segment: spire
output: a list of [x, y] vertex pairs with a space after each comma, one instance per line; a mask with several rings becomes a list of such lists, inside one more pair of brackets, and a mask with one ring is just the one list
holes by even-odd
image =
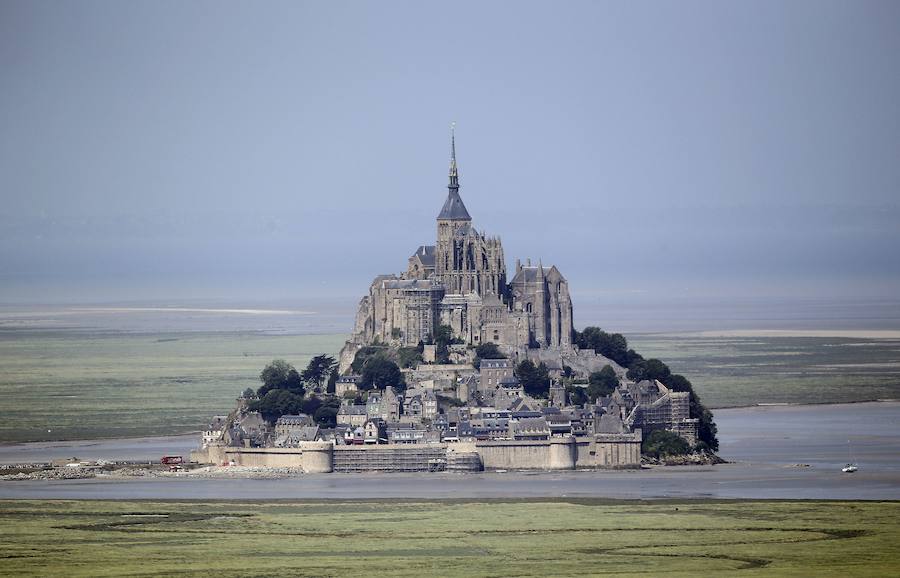
[[449, 187], [459, 189], [458, 176], [458, 171], [456, 158], [455, 141], [455, 122], [451, 124], [451, 155], [449, 173]]
[[459, 187], [455, 145], [455, 122], [451, 126], [451, 155], [449, 175], [448, 196], [437, 219], [440, 220], [471, 221], [471, 218], [462, 200], [459, 195]]

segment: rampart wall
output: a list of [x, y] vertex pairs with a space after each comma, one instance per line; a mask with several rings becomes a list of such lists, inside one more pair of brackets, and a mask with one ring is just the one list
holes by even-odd
[[335, 446], [329, 442], [303, 442], [299, 448], [248, 448], [213, 446], [191, 453], [192, 460], [201, 463], [265, 467], [298, 467], [309, 473], [384, 471], [444, 471], [449, 463], [453, 471], [513, 469], [555, 470], [636, 468], [640, 466], [641, 431], [627, 434], [599, 434], [588, 437], [561, 437], [544, 440], [519, 441], [511, 440], [486, 441], [452, 444], [393, 444], [362, 446]]

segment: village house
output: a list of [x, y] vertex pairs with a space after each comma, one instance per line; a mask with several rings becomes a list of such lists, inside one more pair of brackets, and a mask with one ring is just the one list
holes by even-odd
[[550, 428], [546, 420], [542, 417], [536, 418], [527, 418], [509, 421], [509, 438], [515, 440], [547, 440], [550, 436]]
[[480, 365], [480, 388], [484, 390], [494, 389], [500, 383], [503, 378], [514, 378], [514, 371], [513, 362], [508, 359], [482, 359]]
[[346, 397], [348, 393], [358, 393], [358, 384], [361, 378], [359, 375], [345, 375], [338, 377], [335, 383], [335, 396], [342, 398]]
[[388, 443], [386, 424], [384, 420], [376, 417], [366, 421], [364, 427], [364, 443], [369, 444]]
[[340, 407], [336, 416], [336, 424], [348, 426], [352, 428], [363, 426], [368, 417], [367, 412], [367, 406], [361, 404], [344, 403]]
[[207, 426], [204, 430], [202, 436], [202, 447], [207, 447], [208, 445], [217, 443], [221, 441], [226, 427], [227, 417], [219, 415], [212, 418]]
[[306, 414], [298, 414], [296, 415], [283, 415], [275, 422], [275, 437], [287, 435], [294, 431], [304, 427], [314, 426], [314, 421], [312, 417]]

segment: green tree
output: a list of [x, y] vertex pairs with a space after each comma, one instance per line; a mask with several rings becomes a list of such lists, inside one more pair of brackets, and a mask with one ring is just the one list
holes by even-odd
[[334, 357], [324, 354], [312, 358], [306, 368], [300, 374], [302, 381], [315, 387], [316, 389], [320, 390], [338, 364]]
[[506, 359], [506, 355], [501, 352], [497, 344], [492, 342], [487, 342], [479, 345], [475, 348], [476, 356], [482, 359]]
[[369, 358], [379, 355], [383, 356], [387, 353], [387, 348], [383, 346], [364, 346], [357, 351], [351, 366], [352, 373], [356, 374], [360, 374], [364, 365]]
[[656, 430], [649, 434], [642, 442], [642, 453], [657, 458], [672, 455], [684, 455], [691, 453], [691, 446], [685, 439], [675, 433], [664, 430]]
[[435, 360], [438, 364], [449, 363], [449, 345], [455, 342], [453, 336], [453, 332], [451, 327], [447, 325], [439, 325], [435, 331], [434, 337], [435, 351]]
[[548, 369], [543, 362], [536, 366], [532, 361], [526, 359], [517, 365], [515, 371], [516, 376], [522, 384], [525, 392], [532, 397], [541, 398], [547, 398], [549, 394], [550, 381]]
[[591, 349], [625, 367], [629, 365], [629, 357], [627, 343], [625, 337], [617, 333], [608, 333], [597, 327], [590, 326], [585, 328], [582, 332], [575, 332], [575, 342], [581, 349]]
[[339, 410], [341, 403], [341, 399], [334, 397], [330, 397], [323, 401], [320, 407], [315, 411], [314, 416], [316, 423], [325, 428], [332, 428], [336, 426], [336, 416]]
[[242, 391], [241, 398], [249, 400], [255, 397], [257, 395], [256, 394], [252, 388], [249, 387]]
[[302, 379], [294, 367], [289, 363], [282, 359], [276, 359], [267, 365], [262, 371], [259, 378], [263, 384], [257, 391], [257, 395], [261, 398], [265, 396], [269, 391], [277, 389], [290, 391], [292, 393], [302, 396], [305, 392]]
[[316, 412], [321, 406], [323, 402], [317, 395], [311, 395], [306, 397], [303, 401], [301, 405], [301, 412], [310, 416], [314, 416]]
[[598, 398], [607, 396], [611, 394], [619, 384], [617, 375], [610, 365], [605, 365], [600, 371], [591, 373], [589, 377], [589, 385], [587, 389], [587, 394], [591, 402], [595, 403]]
[[589, 401], [588, 395], [585, 388], [573, 385], [566, 386], [566, 388], [570, 401], [573, 405], [582, 406]]
[[391, 386], [398, 390], [406, 390], [406, 384], [402, 373], [396, 363], [383, 356], [375, 356], [368, 359], [365, 363], [362, 369], [360, 382], [358, 386], [360, 390], [381, 389]]
[[336, 382], [339, 376], [338, 368], [336, 365], [331, 371], [328, 378], [326, 388], [326, 393], [331, 394], [335, 394], [335, 388]]
[[250, 411], [259, 411], [265, 420], [273, 422], [283, 415], [290, 414], [296, 414], [301, 412], [304, 400], [302, 396], [285, 389], [272, 389], [259, 399], [250, 402], [249, 407]]
[[399, 365], [403, 368], [413, 368], [423, 361], [422, 352], [416, 347], [402, 347], [397, 350], [399, 361]]
[[487, 342], [476, 346], [475, 351], [476, 355], [473, 361], [473, 365], [475, 369], [480, 369], [481, 361], [484, 359], [506, 359], [506, 355], [501, 352], [496, 344], [492, 342]]

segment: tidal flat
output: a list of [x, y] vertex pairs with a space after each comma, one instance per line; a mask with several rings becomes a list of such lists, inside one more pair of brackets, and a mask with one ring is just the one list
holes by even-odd
[[0, 575], [137, 576], [204, 575], [231, 576], [271, 576], [422, 575], [467, 576], [636, 575], [699, 576], [761, 575], [802, 576], [893, 575], [900, 566], [900, 502], [725, 502], [705, 501], [621, 502], [583, 499], [538, 499], [534, 500], [348, 501], [308, 502], [214, 502], [0, 501]]
[[31, 441], [139, 437], [199, 431], [212, 415], [229, 412], [245, 387], [258, 388], [260, 370], [273, 358], [283, 358], [302, 368], [313, 356], [323, 353], [337, 354], [346, 337], [342, 335], [273, 335], [261, 333], [151, 333], [0, 330], [0, 441]]

